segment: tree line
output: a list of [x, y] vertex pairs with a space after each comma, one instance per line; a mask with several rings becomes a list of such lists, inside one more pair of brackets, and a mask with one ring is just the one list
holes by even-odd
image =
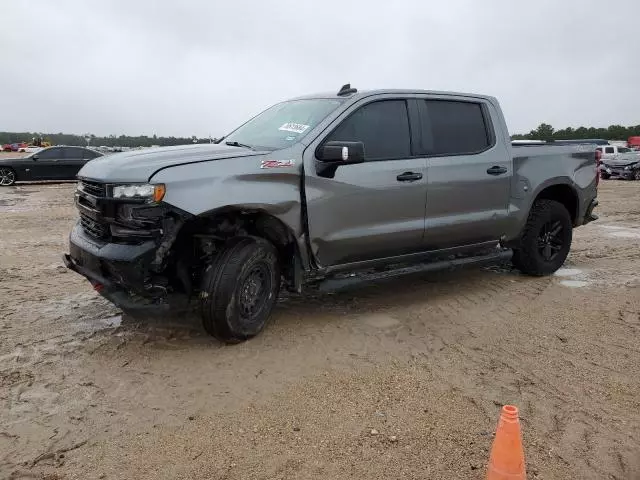
[[[87, 137], [91, 146], [124, 147], [147, 147], [155, 145], [164, 146], [180, 145], [192, 143], [210, 143], [210, 138], [186, 137], [161, 137], [154, 135], [150, 137], [145, 135], [137, 136], [120, 135], [98, 136], [92, 134], [80, 135], [57, 133], [44, 134], [37, 132], [0, 132], [0, 144], [24, 142], [31, 143], [35, 138], [39, 138], [54, 145], [65, 145], [82, 146], [87, 145]], [[546, 123], [542, 123], [535, 129], [526, 134], [518, 134], [512, 135], [512, 139], [533, 140], [588, 139], [625, 140], [632, 136], [640, 136], [640, 125], [626, 127], [619, 125], [612, 125], [606, 128], [583, 127], [575, 128], [569, 127], [558, 130]]]
[[154, 145], [165, 146], [180, 145], [194, 143], [210, 143], [210, 138], [184, 137], [163, 137], [155, 135], [150, 137], [145, 135], [137, 136], [120, 135], [98, 136], [92, 134], [80, 135], [57, 133], [23, 132], [0, 132], [0, 144], [17, 143], [24, 142], [31, 143], [34, 139], [41, 138], [43, 142], [48, 142], [53, 145], [87, 146], [87, 137], [91, 146], [124, 147], [149, 147]]
[[626, 127], [619, 125], [612, 125], [606, 128], [583, 127], [575, 128], [569, 127], [559, 130], [555, 130], [553, 126], [542, 122], [536, 129], [532, 130], [527, 134], [516, 134], [511, 137], [515, 140], [559, 140], [564, 139], [568, 140], [593, 139], [618, 140], [626, 140], [632, 136], [640, 136], [640, 125]]

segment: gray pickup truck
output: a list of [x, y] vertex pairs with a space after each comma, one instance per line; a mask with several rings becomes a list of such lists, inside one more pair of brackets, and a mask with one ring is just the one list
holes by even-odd
[[513, 147], [497, 99], [480, 95], [412, 90], [384, 90], [360, 92], [346, 84], [336, 93], [306, 96], [275, 104], [214, 144], [160, 148], [122, 153], [91, 160], [79, 173], [75, 201], [81, 217], [70, 234], [70, 253], [63, 256], [66, 266], [86, 277], [102, 295], [126, 311], [199, 307], [205, 330], [224, 342], [235, 343], [253, 337], [265, 327], [282, 286], [296, 293], [308, 288], [332, 288], [350, 279], [435, 269], [510, 258], [517, 269], [529, 275], [549, 275], [563, 264], [570, 249], [573, 228], [594, 221], [598, 182], [595, 145]]

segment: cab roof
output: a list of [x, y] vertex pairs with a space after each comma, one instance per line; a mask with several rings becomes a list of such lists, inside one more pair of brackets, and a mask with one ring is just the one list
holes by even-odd
[[492, 102], [496, 98], [489, 96], [469, 93], [446, 91], [427, 90], [415, 89], [374, 89], [370, 90], [356, 91], [353, 93], [349, 93], [341, 95], [337, 92], [323, 92], [296, 97], [289, 100], [314, 99], [349, 99], [354, 101], [365, 97], [389, 94], [396, 95], [431, 95], [457, 97], [466, 97], [486, 100]]

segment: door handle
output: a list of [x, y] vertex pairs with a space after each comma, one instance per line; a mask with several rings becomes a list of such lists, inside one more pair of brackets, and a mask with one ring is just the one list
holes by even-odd
[[396, 177], [398, 181], [406, 182], [409, 181], [414, 181], [422, 179], [423, 176], [422, 173], [410, 172], [404, 172]]
[[507, 172], [507, 168], [498, 166], [493, 166], [488, 169], [487, 168], [487, 173], [491, 175], [499, 175], [503, 174]]

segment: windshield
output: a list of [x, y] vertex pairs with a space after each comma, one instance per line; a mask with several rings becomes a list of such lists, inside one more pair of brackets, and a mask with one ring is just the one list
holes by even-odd
[[236, 143], [241, 146], [245, 145], [256, 149], [277, 150], [285, 148], [300, 140], [328, 115], [340, 105], [343, 100], [333, 99], [305, 99], [284, 102], [273, 106], [264, 111], [224, 138], [225, 143]]

